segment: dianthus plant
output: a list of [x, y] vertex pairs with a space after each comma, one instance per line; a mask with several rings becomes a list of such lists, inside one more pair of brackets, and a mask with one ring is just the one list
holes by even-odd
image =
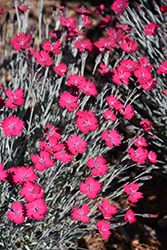
[[[4, 49], [1, 54], [0, 117], [0, 184], [1, 190], [0, 203], [1, 227], [0, 244], [3, 249], [56, 249], [77, 249], [77, 240], [86, 235], [99, 233], [105, 240], [112, 236], [112, 230], [127, 223], [136, 223], [135, 209], [131, 208], [132, 203], [136, 203], [145, 196], [141, 189], [144, 181], [152, 178], [149, 173], [154, 168], [159, 169], [166, 156], [166, 101], [167, 91], [164, 81], [167, 73], [166, 48], [166, 15], [164, 5], [163, 8], [154, 1], [151, 7], [145, 6], [144, 1], [140, 1], [143, 8], [134, 1], [130, 4], [128, 0], [115, 0], [110, 7], [111, 11], [110, 15], [105, 14], [105, 5], [96, 6], [94, 11], [100, 20], [99, 25], [103, 32], [94, 35], [93, 40], [88, 39], [86, 35], [87, 29], [93, 22], [93, 16], [91, 11], [82, 6], [75, 9], [75, 16], [69, 16], [67, 7], [54, 4], [47, 7], [52, 11], [50, 26], [43, 15], [42, 1], [39, 1], [39, 27], [28, 26], [28, 17], [31, 10], [31, 5], [20, 5], [15, 1], [14, 8], [16, 13], [13, 18], [8, 10], [1, 10], [0, 14], [4, 20], [1, 24], [1, 38]], [[143, 211], [142, 217], [154, 217]], [[7, 36], [5, 27], [11, 27]], [[92, 61], [87, 68], [89, 56]], [[158, 161], [159, 155], [163, 155], [162, 159]], [[124, 198], [127, 202], [121, 203]]]

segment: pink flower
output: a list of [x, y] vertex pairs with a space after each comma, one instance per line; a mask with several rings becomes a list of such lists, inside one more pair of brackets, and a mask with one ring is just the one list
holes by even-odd
[[134, 52], [138, 50], [138, 43], [128, 36], [124, 36], [123, 39], [123, 41], [120, 45], [120, 46], [126, 53], [130, 53]]
[[86, 95], [92, 95], [94, 96], [98, 93], [96, 88], [93, 82], [84, 80], [82, 82], [81, 80], [78, 84], [78, 88], [82, 90], [82, 92]]
[[14, 182], [18, 185], [20, 184], [22, 185], [27, 181], [35, 182], [37, 180], [37, 176], [32, 166], [28, 167], [28, 166], [26, 167], [23, 166], [15, 168], [13, 178]]
[[73, 155], [77, 155], [79, 153], [83, 154], [85, 151], [85, 149], [87, 145], [87, 141], [82, 139], [82, 137], [80, 136], [75, 135], [77, 134], [73, 134], [71, 137], [70, 135], [66, 141], [66, 145], [67, 143], [68, 148]]
[[83, 6], [79, 7], [74, 9], [74, 10], [79, 13], [84, 14], [92, 14], [92, 11], [91, 11], [87, 9]]
[[79, 110], [76, 114], [76, 121], [77, 125], [81, 132], [85, 133], [89, 133], [89, 131], [95, 131], [98, 127], [98, 121], [96, 117], [95, 116], [95, 115], [91, 110], [87, 111]]
[[78, 101], [78, 97], [76, 96], [71, 95], [69, 92], [62, 92], [60, 96], [59, 104], [62, 108], [66, 108], [69, 111], [73, 111], [77, 108], [79, 107], [79, 103], [75, 103]]
[[162, 66], [159, 66], [157, 69], [158, 73], [160, 74], [165, 73], [163, 74], [167, 74], [167, 61], [163, 61], [162, 64]]
[[153, 67], [153, 65], [152, 64], [148, 64], [148, 57], [141, 57], [139, 60], [139, 69], [140, 67], [140, 66], [145, 68], [150, 71]]
[[147, 25], [146, 26], [146, 27], [144, 31], [147, 35], [155, 35], [157, 33], [159, 25], [153, 22], [151, 22]]
[[98, 5], [100, 6], [96, 6], [95, 11], [96, 14], [103, 14], [104, 13], [105, 5], [103, 4]]
[[118, 100], [117, 99], [115, 96], [111, 95], [112, 96], [108, 96], [106, 99], [107, 103], [108, 103], [109, 107], [112, 107], [116, 109], [117, 110], [119, 110], [123, 108], [123, 104]]
[[156, 86], [157, 82], [157, 80], [153, 81], [155, 80], [151, 79], [147, 81], [143, 84], [141, 84], [141, 87], [146, 91], [148, 91], [152, 89]]
[[30, 47], [31, 45], [31, 38], [32, 38], [30, 34], [20, 33], [19, 34], [19, 35], [14, 36], [11, 40], [11, 44], [12, 44], [14, 49], [20, 51], [24, 49], [26, 49]]
[[138, 147], [147, 147], [148, 145], [148, 144], [145, 139], [146, 138], [141, 137], [141, 138], [136, 139], [134, 143], [135, 146]]
[[54, 137], [50, 137], [47, 141], [48, 142], [44, 141], [40, 141], [39, 143], [39, 147], [42, 151], [46, 151], [50, 154], [52, 154], [56, 152], [61, 150], [61, 143], [57, 141], [58, 140]]
[[89, 17], [83, 14], [80, 16], [82, 17], [82, 21], [81, 25], [84, 27], [89, 27], [92, 23], [93, 22], [90, 18], [89, 20]]
[[129, 4], [129, 1], [127, 0], [115, 0], [114, 2], [110, 7], [110, 9], [114, 11], [115, 12], [120, 14]]
[[43, 190], [39, 184], [35, 184], [29, 181], [26, 181], [20, 191], [20, 196], [25, 198], [28, 202], [31, 202], [35, 200], [36, 199], [42, 198], [44, 194]]
[[43, 133], [43, 138], [46, 138], [47, 135], [48, 139], [53, 138], [57, 139], [55, 140], [60, 140], [61, 138], [61, 134], [60, 129], [59, 129], [52, 124], [49, 124], [44, 127], [44, 128], [46, 131], [46, 133]]
[[49, 153], [46, 151], [42, 151], [40, 152], [40, 156], [37, 154], [32, 154], [31, 157], [32, 162], [35, 163], [35, 169], [40, 170], [38, 171], [43, 171], [50, 167], [54, 166], [54, 160], [49, 157], [51, 157]]
[[129, 210], [126, 212], [126, 213], [124, 218], [126, 222], [129, 222], [131, 224], [135, 222], [136, 222], [135, 213], [133, 211]]
[[37, 199], [29, 203], [26, 203], [26, 214], [28, 218], [33, 219], [39, 220], [44, 219], [44, 216], [45, 214], [48, 210], [46, 203], [45, 205], [45, 200], [43, 199]]
[[140, 164], [144, 164], [146, 159], [147, 159], [148, 154], [147, 150], [141, 147], [138, 147], [136, 151], [132, 148], [129, 148], [128, 151], [127, 151], [133, 161], [138, 162]]
[[109, 17], [103, 17], [101, 21], [100, 22], [99, 26], [100, 28], [104, 28], [108, 26], [112, 20], [113, 19], [112, 16], [107, 16]]
[[106, 141], [106, 145], [109, 147], [113, 147], [115, 146], [113, 145], [118, 146], [121, 144], [121, 139], [119, 134], [117, 130], [114, 129], [109, 132], [107, 130], [102, 132], [101, 136], [103, 140], [104, 139]]
[[106, 164], [106, 160], [101, 156], [97, 156], [96, 161], [93, 157], [88, 160], [87, 163], [88, 167], [93, 168], [91, 171], [91, 174], [95, 176], [98, 176], [106, 174], [106, 173], [108, 170], [108, 166]]
[[[24, 5], [17, 5], [17, 9], [21, 12], [24, 13], [28, 10], [30, 9], [26, 6]], [[15, 9], [15, 5], [11, 6]]]
[[87, 50], [91, 51], [92, 49], [92, 44], [90, 40], [91, 39], [85, 39], [83, 40], [78, 40], [74, 42], [75, 47], [81, 52]]
[[75, 18], [74, 17], [70, 17], [67, 19], [63, 18], [65, 17], [60, 17], [60, 19], [59, 19], [61, 23], [61, 25], [66, 27], [69, 28], [75, 28], [76, 26], [75, 22]]
[[113, 75], [112, 70], [108, 69], [108, 66], [105, 64], [101, 63], [100, 66], [102, 68], [97, 70], [104, 76], [107, 76], [111, 77]]
[[18, 87], [14, 92], [14, 94], [11, 89], [10, 90], [9, 88], [5, 90], [5, 93], [6, 95], [9, 99], [5, 101], [6, 108], [7, 107], [13, 109], [17, 107], [18, 106], [23, 105], [25, 100], [23, 99], [24, 95], [24, 93], [22, 89], [18, 89]]
[[97, 180], [96, 180], [92, 177], [88, 177], [85, 182], [86, 183], [82, 182], [80, 185], [80, 192], [84, 194], [91, 199], [92, 199], [96, 198], [98, 193], [101, 189], [101, 183]]
[[120, 66], [124, 68], [125, 72], [126, 71], [132, 72], [137, 69], [138, 65], [138, 62], [131, 59], [124, 59], [120, 62]]
[[138, 69], [134, 71], [134, 75], [138, 78], [137, 80], [141, 85], [146, 83], [148, 81], [152, 80], [152, 75], [148, 69], [143, 67], [142, 67], [138, 68]]
[[118, 41], [122, 40], [123, 36], [123, 33], [121, 29], [116, 30], [115, 28], [111, 28], [107, 30], [107, 35], [108, 35], [110, 39], [114, 40], [116, 42], [120, 42]]
[[54, 158], [61, 161], [62, 162], [67, 163], [71, 161], [74, 156], [74, 154], [73, 156], [67, 147], [68, 146], [64, 143], [59, 145], [61, 146], [61, 149], [55, 153], [53, 153]]
[[160, 5], [160, 10], [163, 14], [167, 12], [167, 6], [165, 5], [161, 6]]
[[129, 195], [128, 199], [133, 203], [139, 202], [138, 201], [138, 199], [143, 198], [143, 196], [141, 192], [137, 192], [139, 188], [138, 184], [133, 182], [128, 186], [127, 184], [123, 185], [124, 189], [124, 192]]
[[4, 168], [3, 164], [0, 163], [0, 181], [5, 181], [5, 180], [7, 177], [7, 171], [4, 170]]
[[98, 227], [98, 232], [101, 234], [104, 239], [108, 239], [111, 234], [110, 230], [109, 232], [110, 228], [110, 224], [108, 222], [104, 221], [98, 221], [96, 224], [97, 229]]
[[77, 220], [77, 221], [80, 220], [84, 223], [88, 222], [90, 219], [87, 215], [90, 211], [89, 207], [85, 202], [82, 206], [82, 208], [80, 209], [77, 207], [72, 207], [73, 213], [72, 211], [71, 217], [72, 215], [72, 219]]
[[112, 218], [112, 215], [118, 212], [116, 207], [114, 205], [110, 205], [110, 201], [107, 199], [103, 199], [102, 202], [102, 206], [98, 203], [97, 202], [97, 206], [99, 209], [100, 211], [101, 209], [104, 219], [109, 220]]
[[63, 74], [68, 72], [67, 67], [67, 65], [63, 63], [61, 64], [57, 65], [59, 66], [54, 66], [53, 68], [56, 73], [60, 76], [66, 77], [65, 76], [65, 74]]
[[7, 137], [20, 136], [22, 132], [22, 130], [24, 126], [24, 122], [14, 115], [15, 116], [10, 116], [5, 119], [1, 122], [1, 126], [3, 130], [3, 132]]
[[53, 44], [52, 45], [51, 41], [47, 40], [48, 41], [43, 42], [42, 47], [44, 50], [51, 52], [54, 54], [58, 55], [61, 51], [60, 48], [62, 44], [59, 40], [57, 41]]
[[150, 121], [146, 119], [143, 119], [140, 123], [140, 124], [143, 128], [143, 132], [151, 132], [151, 131], [153, 127]]
[[133, 119], [131, 118], [135, 115], [133, 110], [134, 110], [132, 105], [128, 105], [128, 103], [124, 109], [119, 109], [119, 112], [126, 118], [124, 119], [130, 120], [128, 119]]
[[109, 109], [105, 112], [104, 113], [103, 115], [102, 113], [103, 117], [107, 120], [110, 120], [115, 121], [117, 118], [113, 111]]
[[113, 80], [116, 84], [121, 85], [122, 83], [126, 85], [130, 84], [129, 83], [129, 80], [131, 76], [131, 73], [130, 72], [125, 70], [125, 68], [121, 66], [118, 66], [111, 71], [114, 73], [112, 77]]
[[148, 160], [153, 163], [157, 163], [157, 159], [156, 161], [157, 157], [157, 155], [154, 151], [150, 150], [152, 151], [149, 151], [148, 156]]
[[74, 86], [78, 87], [78, 85], [81, 85], [83, 81], [86, 81], [86, 78], [85, 77], [81, 75], [80, 76], [78, 75], [72, 74], [68, 76], [67, 82], [67, 86]]
[[98, 48], [100, 52], [104, 52], [106, 50], [104, 49], [110, 50], [118, 46], [116, 45], [115, 41], [116, 40], [114, 40], [109, 37], [110, 38], [100, 38], [99, 41], [95, 42], [94, 45]]
[[53, 59], [51, 58], [50, 57], [49, 52], [47, 52], [43, 50], [39, 51], [41, 52], [34, 52], [33, 55], [38, 63], [43, 67], [46, 66], [46, 67], [50, 67], [53, 63]]
[[11, 207], [12, 207], [13, 211], [7, 211], [8, 217], [10, 220], [18, 224], [22, 224], [24, 221], [25, 220], [24, 215], [24, 209], [22, 204], [20, 203], [22, 202], [14, 202]]

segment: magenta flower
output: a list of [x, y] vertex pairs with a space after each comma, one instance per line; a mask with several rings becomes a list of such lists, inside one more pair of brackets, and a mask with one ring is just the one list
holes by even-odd
[[108, 166], [106, 164], [106, 160], [101, 156], [97, 156], [96, 161], [93, 157], [88, 160], [87, 163], [88, 167], [92, 168], [91, 173], [92, 175], [97, 176], [103, 175], [107, 173], [106, 172], [108, 171]]
[[139, 202], [137, 201], [141, 198], [143, 198], [143, 194], [141, 192], [137, 192], [139, 188], [138, 184], [133, 182], [131, 183], [130, 183], [129, 187], [128, 184], [123, 185], [124, 189], [124, 192], [129, 195], [128, 199], [133, 203]]
[[148, 155], [148, 151], [145, 149], [141, 147], [138, 147], [136, 151], [132, 148], [129, 148], [127, 152], [128, 152], [128, 156], [129, 154], [131, 158], [133, 161], [140, 163], [138, 164], [144, 164], [146, 160]]
[[24, 208], [22, 204], [20, 203], [22, 202], [14, 202], [11, 207], [12, 207], [13, 211], [7, 211], [8, 217], [10, 220], [18, 224], [22, 224], [24, 221], [25, 220], [24, 215]]
[[107, 76], [111, 77], [113, 75], [112, 70], [108, 69], [108, 66], [105, 64], [101, 63], [100, 66], [102, 68], [97, 70], [101, 73], [102, 76]]
[[96, 6], [95, 11], [96, 14], [104, 14], [105, 5], [103, 4], [98, 5], [100, 6]]
[[116, 109], [117, 110], [122, 109], [123, 108], [123, 104], [118, 100], [117, 99], [115, 96], [111, 95], [112, 96], [108, 96], [106, 99], [107, 103], [108, 103], [109, 107], [112, 107]]
[[115, 121], [117, 118], [113, 111], [109, 109], [105, 111], [103, 115], [102, 113], [103, 117], [107, 120], [110, 120]]
[[135, 222], [136, 222], [135, 213], [133, 211], [129, 210], [128, 210], [125, 215], [124, 217], [125, 221], [130, 223], [131, 224]]
[[26, 214], [28, 218], [33, 219], [39, 220], [44, 219], [44, 216], [48, 210], [46, 203], [45, 205], [45, 200], [43, 199], [37, 199], [29, 203], [26, 203]]
[[67, 65], [63, 63], [61, 64], [57, 65], [59, 66], [54, 66], [53, 68], [56, 73], [60, 76], [65, 77], [65, 74], [63, 74], [68, 72], [67, 67]]
[[72, 74], [68, 76], [67, 82], [67, 86], [74, 86], [79, 87], [77, 86], [82, 85], [82, 82], [87, 80], [86, 79], [85, 77], [81, 75], [80, 76], [78, 75]]
[[117, 130], [114, 129], [109, 132], [107, 130], [102, 132], [101, 136], [103, 140], [104, 139], [105, 141], [107, 146], [110, 147], [119, 146], [121, 143], [121, 139], [119, 134]]
[[74, 156], [75, 155], [72, 155], [67, 146], [64, 142], [63, 144], [59, 144], [61, 145], [61, 149], [55, 153], [53, 153], [54, 158], [61, 161], [62, 162], [67, 163], [71, 161]]
[[30, 34], [20, 33], [19, 34], [19, 35], [14, 36], [11, 40], [11, 44], [12, 44], [14, 49], [20, 51], [24, 49], [26, 49], [30, 47], [31, 45], [31, 38], [32, 38]]
[[68, 147], [68, 148], [73, 155], [77, 155], [79, 153], [83, 154], [85, 151], [85, 149], [87, 145], [87, 141], [82, 139], [82, 137], [80, 136], [75, 135], [77, 134], [72, 134], [74, 135], [69, 136], [67, 140], [66, 139], [66, 143]]
[[119, 109], [119, 111], [125, 118], [126, 119], [128, 120], [133, 118], [134, 114], [135, 115], [133, 110], [134, 110], [133, 106], [132, 105], [128, 105], [128, 103], [124, 109]]
[[77, 103], [78, 99], [78, 97], [76, 96], [74, 96], [68, 92], [62, 92], [60, 96], [59, 104], [62, 108], [66, 108], [67, 110], [71, 112], [75, 110], [75, 109], [79, 107], [79, 103]]
[[51, 58], [50, 57], [49, 52], [47, 52], [43, 50], [39, 51], [41, 52], [34, 52], [33, 55], [38, 63], [43, 67], [46, 66], [46, 67], [50, 67], [53, 63], [53, 59]]
[[74, 42], [74, 46], [81, 52], [87, 50], [91, 51], [93, 46], [90, 40], [91, 39], [86, 39], [82, 40], [78, 40]]
[[134, 143], [135, 146], [138, 147], [147, 147], [148, 145], [148, 143], [146, 141], [144, 137], [143, 137], [136, 139]]
[[115, 12], [120, 14], [129, 4], [129, 1], [127, 0], [115, 0], [114, 2], [110, 7], [110, 9], [114, 11]]
[[137, 51], [138, 49], [138, 43], [128, 36], [124, 36], [123, 39], [123, 41], [120, 45], [120, 46], [122, 49], [123, 50], [127, 53], [131, 53]]
[[22, 185], [27, 181], [35, 182], [37, 180], [37, 176], [32, 166], [28, 167], [28, 166], [26, 167], [23, 166], [15, 168], [13, 178], [14, 181], [17, 185], [22, 184]]
[[0, 163], [0, 181], [5, 181], [7, 177], [7, 171], [4, 170], [4, 168], [3, 164]]
[[110, 224], [108, 222], [104, 221], [98, 221], [96, 224], [97, 229], [98, 227], [98, 232], [101, 234], [104, 239], [108, 239], [111, 234], [110, 230], [109, 232], [110, 228]]
[[131, 72], [135, 72], [133, 71], [136, 70], [138, 67], [138, 62], [134, 60], [130, 59], [124, 59], [120, 62], [120, 66], [124, 68], [124, 70]]
[[92, 199], [96, 198], [98, 193], [101, 189], [101, 183], [97, 180], [96, 180], [92, 177], [88, 177], [85, 182], [86, 183], [82, 182], [80, 185], [80, 192], [84, 194], [91, 199]]
[[50, 167], [54, 166], [54, 160], [52, 159], [51, 158], [50, 154], [46, 151], [41, 151], [40, 153], [40, 157], [38, 154], [35, 154], [31, 155], [31, 159], [34, 164], [35, 162], [35, 169], [40, 170], [38, 171], [43, 171]]
[[24, 93], [22, 89], [16, 89], [13, 93], [12, 90], [8, 88], [8, 89], [5, 90], [5, 93], [6, 95], [9, 99], [5, 101], [6, 108], [7, 107], [13, 109], [17, 107], [18, 106], [23, 105], [25, 100], [23, 99], [24, 95]]
[[112, 215], [117, 213], [118, 212], [116, 207], [114, 205], [110, 205], [110, 201], [107, 199], [103, 199], [102, 202], [102, 206], [98, 203], [97, 202], [97, 206], [102, 213], [104, 218], [104, 219], [109, 220], [112, 218]]
[[25, 198], [28, 202], [31, 202], [35, 200], [36, 199], [42, 198], [44, 194], [43, 190], [39, 184], [35, 184], [29, 181], [26, 181], [20, 191], [20, 196]]
[[153, 127], [150, 121], [146, 119], [143, 119], [140, 123], [140, 124], [143, 128], [143, 132], [151, 132], [151, 131]]
[[24, 122], [14, 115], [15, 116], [10, 116], [5, 119], [1, 122], [1, 126], [3, 130], [4, 135], [8, 136], [6, 137], [20, 136], [22, 132], [22, 130], [24, 126]]
[[77, 125], [81, 132], [85, 133], [89, 133], [89, 131], [95, 131], [98, 127], [98, 121], [96, 117], [95, 116], [95, 115], [91, 110], [87, 111], [79, 110], [76, 114], [76, 121]]
[[96, 88], [93, 82], [84, 80], [79, 82], [77, 87], [82, 90], [82, 92], [86, 95], [92, 95], [94, 96], [98, 93]]
[[58, 55], [61, 51], [60, 47], [61, 47], [62, 44], [59, 40], [57, 41], [53, 44], [52, 45], [51, 41], [47, 40], [48, 41], [43, 42], [42, 46], [43, 50], [45, 50], [49, 52], [53, 52], [51, 53]]
[[131, 76], [131, 72], [127, 71], [126, 70], [125, 68], [121, 66], [118, 66], [112, 70], [113, 74], [112, 78], [114, 82], [118, 85], [124, 84], [127, 85], [129, 84], [129, 80]]
[[163, 61], [162, 64], [162, 65], [157, 68], [157, 72], [160, 74], [165, 73], [163, 74], [167, 74], [167, 61]]
[[149, 151], [148, 156], [147, 156], [149, 161], [153, 163], [157, 163], [157, 159], [156, 161], [157, 157], [157, 155], [154, 151], [150, 150], [152, 151]]
[[144, 31], [147, 35], [155, 35], [157, 33], [159, 25], [153, 22], [151, 22], [147, 25], [146, 26], [146, 27]]
[[47, 135], [49, 140], [49, 138], [54, 138], [59, 141], [61, 138], [61, 133], [60, 129], [56, 127], [52, 124], [49, 124], [44, 127], [44, 128], [46, 131], [46, 133], [43, 133], [43, 138], [46, 138]]
[[85, 202], [82, 206], [82, 208], [80, 209], [77, 207], [72, 207], [72, 209], [73, 211], [71, 215], [72, 219], [77, 220], [77, 221], [80, 220], [84, 223], [88, 222], [90, 219], [87, 215], [90, 211], [89, 207]]
[[79, 7], [74, 9], [74, 10], [79, 13], [84, 14], [92, 14], [92, 11], [91, 11], [87, 9], [83, 6]]

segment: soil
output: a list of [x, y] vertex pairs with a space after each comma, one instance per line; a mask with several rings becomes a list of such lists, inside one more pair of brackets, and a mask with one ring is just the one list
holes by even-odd
[[[153, 177], [150, 181], [146, 182], [143, 188], [144, 198], [139, 200], [139, 201], [133, 208], [134, 213], [146, 213], [155, 214], [158, 218], [147, 218], [137, 217], [137, 222], [134, 224], [128, 224], [115, 230], [112, 230], [112, 236], [107, 240], [102, 239], [102, 237], [98, 235], [90, 235], [79, 241], [80, 249], [101, 250], [108, 250], [112, 249], [123, 250], [167, 250], [167, 176], [154, 171], [152, 174]], [[76, 7], [79, 7], [83, 5], [90, 10], [94, 10], [97, 5], [104, 3], [106, 7], [106, 10], [109, 14], [110, 8], [110, 1], [106, 0], [100, 1], [101, 0], [83, 1], [79, 2], [74, 0], [70, 1], [61, 0], [63, 1], [56, 1], [57, 4], [63, 5], [69, 7], [69, 16], [74, 16], [77, 14], [72, 10]], [[30, 7], [31, 9], [29, 14], [30, 20], [30, 25], [34, 25], [38, 28], [38, 0], [30, 0]], [[93, 40], [96, 36], [96, 34], [100, 35], [102, 32], [97, 26], [100, 21], [94, 13], [91, 17], [93, 20], [93, 27], [87, 29], [87, 37]], [[48, 23], [51, 17], [52, 9], [52, 4], [56, 2], [54, 1], [43, 0], [44, 12], [44, 17]], [[14, 15], [15, 11], [12, 7], [12, 3], [10, 0], [4, 1], [5, 0], [0, 0], [0, 8], [4, 8], [4, 11], [9, 11], [11, 15]], [[142, 193], [142, 186], [140, 190]]]

